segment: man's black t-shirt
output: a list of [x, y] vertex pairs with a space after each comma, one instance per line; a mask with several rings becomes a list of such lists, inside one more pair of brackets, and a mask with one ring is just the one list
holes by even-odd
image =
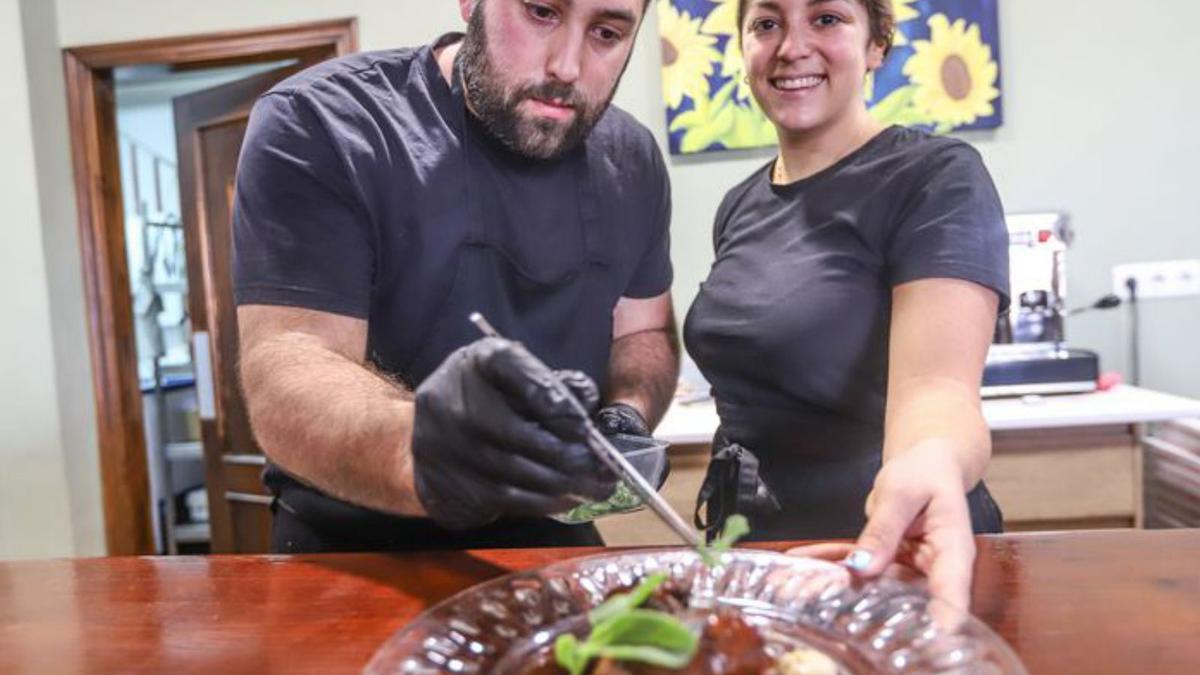
[[[552, 367], [582, 369], [603, 385], [612, 331], [612, 309], [620, 297], [649, 298], [668, 291], [672, 276], [669, 254], [670, 187], [661, 155], [649, 131], [621, 110], [611, 106], [580, 148], [553, 162], [527, 160], [497, 146], [466, 110], [460, 87], [444, 80], [433, 51], [460, 38], [452, 34], [427, 47], [353, 55], [313, 67], [279, 84], [257, 102], [250, 119], [238, 170], [234, 219], [234, 270], [236, 303], [294, 306], [364, 319], [368, 322], [368, 361], [414, 388], [452, 351], [478, 336], [464, 317], [444, 317], [448, 298], [461, 291], [460, 261], [463, 250], [483, 246], [505, 262], [494, 282], [512, 310], [507, 316], [488, 316], [506, 336], [522, 341]], [[591, 276], [548, 309], [542, 301], [522, 303], [522, 290], [570, 283], [582, 268]], [[579, 335], [581, 325], [598, 338], [585, 346], [563, 336]], [[268, 482], [298, 486], [274, 467], [268, 470]], [[480, 540], [504, 546], [505, 538]]]
[[[574, 182], [579, 162], [588, 161], [597, 216], [591, 222], [612, 246], [606, 291], [614, 304], [619, 297], [649, 298], [669, 290], [672, 274], [669, 251], [670, 193], [661, 154], [648, 130], [623, 111], [611, 106], [586, 141], [586, 159], [578, 152], [556, 162], [530, 161], [492, 147], [477, 123], [464, 123], [463, 100], [442, 77], [431, 46], [355, 55], [322, 64], [286, 80], [263, 96], [253, 110], [238, 169], [235, 215], [235, 292], [237, 304], [290, 305], [369, 320], [369, 354], [379, 367], [418, 385], [428, 372], [403, 372], [407, 355], [418, 349], [423, 327], [437, 320], [441, 300], [452, 284], [455, 255], [468, 236], [467, 200], [478, 200], [492, 235], [520, 271], [535, 279], [552, 279], [578, 267], [584, 254], [580, 199]], [[534, 344], [555, 326], [500, 326], [511, 337]], [[537, 352], [554, 367], [580, 367], [573, 359]], [[478, 182], [466, 183], [468, 160]], [[599, 383], [606, 373], [588, 372]]]
[[760, 456], [764, 478], [782, 499], [784, 512], [760, 529], [790, 536], [855, 536], [863, 521], [862, 509], [882, 448], [892, 288], [913, 280], [940, 277], [963, 279], [994, 289], [1008, 306], [1008, 238], [1000, 199], [977, 152], [964, 142], [892, 126], [828, 169], [788, 185], [772, 185], [770, 164], [728, 192], [716, 216], [714, 236], [715, 260], [684, 325], [687, 348], [712, 386], [725, 436]]

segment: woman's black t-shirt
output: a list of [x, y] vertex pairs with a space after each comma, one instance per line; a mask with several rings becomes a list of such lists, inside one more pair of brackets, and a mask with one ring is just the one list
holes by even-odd
[[728, 192], [718, 211], [714, 231], [715, 261], [688, 315], [684, 331], [687, 348], [712, 386], [725, 436], [758, 454], [764, 477], [789, 513], [816, 502], [831, 510], [852, 510], [852, 520], [841, 531], [862, 521], [862, 501], [869, 490], [882, 446], [892, 288], [922, 278], [961, 278], [993, 289], [1008, 306], [1008, 238], [1000, 199], [977, 151], [964, 142], [892, 126], [828, 169], [788, 185], [771, 184], [771, 163]]

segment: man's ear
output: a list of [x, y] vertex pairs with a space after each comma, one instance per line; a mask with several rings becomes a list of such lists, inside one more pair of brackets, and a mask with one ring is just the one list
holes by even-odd
[[475, 10], [479, 4], [478, 0], [459, 0], [460, 10], [461, 15], [464, 22], [469, 22], [471, 15]]

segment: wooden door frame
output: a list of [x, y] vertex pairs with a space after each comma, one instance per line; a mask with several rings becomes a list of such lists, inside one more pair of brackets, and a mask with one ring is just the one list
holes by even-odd
[[116, 123], [116, 107], [113, 68], [123, 66], [164, 64], [185, 68], [201, 68], [296, 58], [333, 57], [358, 51], [356, 18], [343, 18], [279, 27], [66, 48], [63, 53], [80, 242], [88, 319], [88, 332], [97, 420], [106, 545], [109, 555], [137, 555], [154, 553], [146, 447], [136, 349], [129, 270], [126, 255], [125, 224]]

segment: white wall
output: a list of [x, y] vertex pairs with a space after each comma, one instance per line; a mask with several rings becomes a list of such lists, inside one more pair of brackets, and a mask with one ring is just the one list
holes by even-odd
[[73, 534], [64, 459], [60, 411], [56, 388], [56, 373], [42, 223], [36, 178], [32, 127], [21, 20], [17, 0], [0, 0], [0, 83], [0, 143], [0, 185], [5, 185], [3, 243], [0, 247], [0, 304], [6, 319], [0, 326], [0, 469], [0, 558], [53, 556], [73, 552]]
[[[1159, 0], [1133, 20], [1128, 3], [1115, 0], [1085, 2], [1009, 0], [1001, 3], [1002, 66], [1006, 122], [998, 131], [967, 136], [984, 154], [1009, 210], [1065, 209], [1073, 214], [1080, 234], [1070, 258], [1070, 297], [1081, 303], [1109, 291], [1109, 267], [1118, 262], [1200, 256], [1200, 233], [1189, 192], [1200, 177], [1192, 162], [1200, 153], [1200, 132], [1189, 119], [1200, 106], [1200, 88], [1193, 70], [1200, 51], [1191, 33], [1200, 22], [1200, 4], [1185, 0]], [[1, 291], [28, 306], [30, 289], [51, 289], [52, 337], [41, 323], [42, 345], [55, 336], [58, 397], [64, 423], [60, 441], [52, 391], [34, 418], [54, 428], [44, 432], [47, 447], [65, 447], [68, 471], [95, 471], [81, 444], [94, 441], [77, 259], [59, 249], [74, 238], [61, 219], [70, 189], [60, 181], [69, 164], [63, 132], [53, 120], [62, 117], [61, 76], [47, 70], [32, 83], [6, 59], [3, 68], [4, 97], [33, 97], [38, 162], [19, 152], [2, 159], [5, 172], [23, 180], [36, 171], [38, 184], [20, 192], [23, 203], [37, 186], [56, 200], [42, 199], [43, 239], [61, 246], [47, 247], [44, 270], [24, 256], [0, 273], [11, 282]], [[366, 50], [426, 42], [445, 29], [460, 27], [455, 0], [205, 0], [55, 0], [56, 28], [61, 45], [77, 45], [279, 24], [350, 15], [359, 17], [361, 46]], [[677, 307], [685, 310], [711, 259], [709, 231], [713, 211], [725, 189], [769, 157], [769, 150], [742, 154], [671, 161], [676, 213], [673, 225]], [[1166, 390], [1200, 397], [1200, 351], [1190, 347], [1190, 336], [1200, 334], [1200, 299], [1146, 303], [1143, 329], [1145, 382]], [[616, 101], [664, 137], [654, 17], [650, 17]], [[1122, 320], [1118, 312], [1073, 318], [1067, 329], [1073, 342], [1101, 349], [1106, 369], [1123, 368]], [[84, 498], [98, 510], [97, 493], [77, 474], [72, 480], [73, 518], [85, 517], [87, 509], [78, 505], [77, 484], [86, 486]], [[6, 360], [31, 339], [24, 329], [20, 335], [1, 334], [0, 351]], [[46, 0], [22, 0], [29, 13], [48, 13]], [[25, 376], [44, 369], [23, 358], [18, 365]], [[47, 306], [43, 299], [34, 303], [44, 322]], [[11, 398], [16, 390], [7, 382], [0, 397]], [[39, 243], [26, 241], [22, 252], [29, 253]], [[27, 146], [27, 135], [13, 136]]]

